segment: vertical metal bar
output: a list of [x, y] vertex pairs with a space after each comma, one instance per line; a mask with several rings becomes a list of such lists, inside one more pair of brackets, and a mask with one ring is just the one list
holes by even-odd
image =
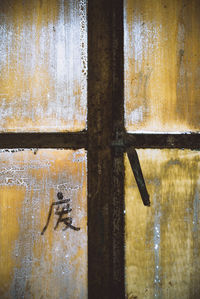
[[[114, 298], [125, 298], [125, 289], [124, 274], [125, 270], [124, 251], [124, 230], [125, 226], [124, 221], [124, 209], [125, 211], [124, 202], [124, 151], [123, 147], [113, 148], [113, 162], [112, 185], [112, 223], [113, 227], [112, 234], [112, 245], [113, 263], [112, 267]], [[123, 27], [123, 0], [113, 0], [113, 6], [112, 10], [113, 14], [112, 26], [113, 30], [112, 34], [113, 36], [113, 46], [112, 50], [113, 56], [113, 81], [112, 114], [112, 125], [113, 139], [117, 141], [118, 144], [124, 144], [124, 92], [124, 61], [123, 44], [124, 40], [123, 35], [124, 32]]]
[[111, 145], [114, 137], [116, 139], [123, 135], [124, 124], [123, 119], [123, 1], [110, 0], [89, 0], [88, 3], [88, 293], [89, 299], [101, 298], [124, 298], [124, 202], [123, 195], [124, 173], [123, 150], [119, 149], [113, 149]]

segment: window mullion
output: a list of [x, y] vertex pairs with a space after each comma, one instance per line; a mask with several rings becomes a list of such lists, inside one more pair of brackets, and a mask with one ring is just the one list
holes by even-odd
[[89, 298], [121, 298], [125, 297], [124, 284], [124, 175], [123, 147], [112, 147], [113, 141], [118, 142], [122, 138], [124, 129], [123, 94], [123, 1], [89, 0], [88, 5], [88, 286]]

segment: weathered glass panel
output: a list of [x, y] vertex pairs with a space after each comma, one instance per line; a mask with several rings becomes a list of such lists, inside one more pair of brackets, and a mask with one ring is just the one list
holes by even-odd
[[200, 47], [200, 4], [199, 0], [165, 0], [161, 1], [155, 0], [125, 0], [124, 19], [125, 17], [125, 48], [125, 108], [126, 128], [130, 131], [199, 131], [200, 129], [200, 61], [199, 57]]
[[[0, 298], [49, 298], [54, 299], [77, 298], [87, 298], [87, 215], [86, 192], [86, 154], [84, 150], [73, 151], [69, 150], [25, 150], [21, 151], [1, 150], [0, 155], [0, 267]], [[52, 212], [48, 226], [44, 229], [47, 222], [50, 207], [53, 202], [59, 203], [52, 206]], [[59, 214], [64, 206], [66, 214]], [[60, 202], [66, 200], [64, 204]]]
[[87, 51], [86, 5], [86, 0], [31, 0], [27, 1], [21, 0], [0, 0], [1, 11], [0, 12], [0, 34], [1, 38], [0, 49], [0, 131], [59, 131], [72, 130], [74, 131], [84, 129], [86, 124], [86, 101]]
[[200, 157], [199, 152], [187, 150], [138, 150], [138, 152], [144, 176], [150, 196], [151, 203], [151, 207], [144, 207], [129, 163], [127, 157], [125, 158], [126, 172], [126, 185], [125, 189], [126, 213], [126, 291], [128, 299], [159, 298], [167, 299], [176, 298], [191, 298], [198, 299], [200, 292], [200, 182], [199, 178], [200, 168]]

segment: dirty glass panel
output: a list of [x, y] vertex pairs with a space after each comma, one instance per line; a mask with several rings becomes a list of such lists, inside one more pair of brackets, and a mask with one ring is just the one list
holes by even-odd
[[21, 0], [0, 0], [0, 33], [1, 37], [0, 50], [0, 131], [59, 131], [72, 130], [74, 131], [84, 129], [86, 124], [86, 103], [87, 47], [86, 8], [86, 0], [31, 0], [27, 1]]
[[200, 157], [199, 152], [187, 150], [138, 150], [141, 165], [150, 196], [151, 204], [150, 208], [143, 205], [129, 162], [125, 157], [126, 173], [125, 201], [126, 209], [126, 293], [128, 299], [159, 298], [167, 299], [176, 298], [199, 298], [200, 290], [200, 182], [199, 178], [200, 168]]
[[[50, 150], [13, 150], [1, 150], [0, 155], [0, 253], [0, 298], [47, 298], [54, 299], [77, 298], [87, 298], [87, 218], [86, 195], [86, 152], [82, 150], [75, 151], [69, 150]], [[52, 206], [52, 213], [48, 214], [52, 203], [57, 203]], [[49, 223], [45, 228], [49, 216]]]
[[200, 4], [199, 0], [165, 0], [161, 1], [153, 0], [125, 0], [124, 18], [125, 26], [124, 34], [125, 38], [125, 108], [126, 128], [130, 131], [161, 131], [165, 132], [170, 131], [200, 131], [200, 111], [199, 107], [200, 101], [200, 61], [199, 57], [200, 47]]

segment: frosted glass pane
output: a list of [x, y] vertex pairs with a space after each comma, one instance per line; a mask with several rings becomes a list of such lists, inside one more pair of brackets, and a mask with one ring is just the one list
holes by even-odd
[[125, 18], [125, 87], [125, 110], [126, 128], [130, 131], [200, 131], [200, 61], [199, 57], [200, 47], [200, 4], [199, 0], [166, 0], [162, 1], [154, 0], [125, 0], [124, 18]]
[[126, 209], [126, 291], [128, 298], [146, 298], [150, 299], [157, 298], [169, 299], [174, 298], [199, 298], [200, 290], [200, 182], [199, 178], [200, 168], [200, 157], [199, 152], [187, 150], [138, 150], [140, 160], [150, 197], [151, 203], [151, 207], [145, 207], [142, 202], [127, 158], [125, 159], [126, 171], [125, 203]]
[[[69, 150], [40, 150], [36, 152], [29, 150], [12, 152], [3, 150], [0, 154], [0, 248], [0, 298], [47, 298], [52, 299], [87, 298], [87, 211], [86, 188], [86, 154], [84, 150], [73, 151]], [[61, 201], [63, 193], [63, 199], [70, 199], [66, 204], [54, 205], [48, 226], [43, 235], [41, 233], [47, 221], [51, 203]], [[59, 212], [64, 207], [69, 210], [61, 218], [68, 218], [66, 224], [63, 220], [58, 223], [58, 227], [54, 229], [59, 216]]]
[[8, 1], [0, 0], [1, 7], [0, 18], [0, 33], [1, 37], [0, 52], [0, 131], [59, 131], [72, 130], [74, 131], [84, 129], [86, 124], [86, 101], [87, 51], [86, 0], [30, 0], [26, 1], [22, 0], [12, 0]]

